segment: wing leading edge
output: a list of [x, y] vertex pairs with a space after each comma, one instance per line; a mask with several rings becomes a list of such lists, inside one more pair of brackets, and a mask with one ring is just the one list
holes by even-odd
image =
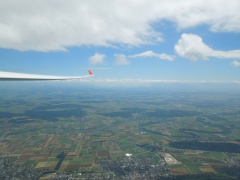
[[32, 80], [69, 80], [85, 78], [93, 76], [93, 74], [89, 69], [88, 71], [89, 75], [83, 76], [56, 76], [46, 75], [30, 74], [20, 73], [10, 72], [6, 72], [0, 71], [0, 80]]

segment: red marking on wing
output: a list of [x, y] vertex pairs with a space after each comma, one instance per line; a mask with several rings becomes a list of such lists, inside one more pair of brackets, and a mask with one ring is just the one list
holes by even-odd
[[90, 76], [94, 75], [93, 74], [89, 69], [88, 71]]

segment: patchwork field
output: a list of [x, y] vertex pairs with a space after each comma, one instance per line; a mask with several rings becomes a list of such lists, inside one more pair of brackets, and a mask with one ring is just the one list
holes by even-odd
[[[228, 167], [239, 168], [240, 130], [239, 124], [240, 116], [240, 103], [238, 93], [201, 93], [197, 91], [185, 92], [167, 92], [149, 91], [149, 92], [129, 90], [89, 90], [80, 91], [76, 88], [56, 92], [54, 88], [49, 90], [37, 91], [30, 88], [25, 91], [18, 91], [10, 92], [1, 90], [0, 115], [1, 132], [0, 147], [1, 157], [16, 157], [16, 163], [33, 167], [36, 171], [47, 170], [59, 173], [103, 173], [118, 174], [113, 169], [103, 166], [102, 162], [108, 160], [113, 161], [112, 167], [116, 167], [125, 163], [130, 164], [131, 158], [150, 166], [163, 167], [170, 171], [159, 172], [159, 176], [168, 174], [179, 176], [197, 174], [227, 175], [230, 179], [236, 175], [229, 173]], [[126, 154], [131, 154], [126, 161]]]

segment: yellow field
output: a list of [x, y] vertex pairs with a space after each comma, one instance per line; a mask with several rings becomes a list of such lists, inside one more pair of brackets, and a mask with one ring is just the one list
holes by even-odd
[[171, 169], [170, 167], [170, 171], [174, 174], [179, 174], [177, 175], [184, 174], [188, 174], [189, 172], [184, 168], [175, 168]]
[[192, 155], [190, 154], [195, 155], [199, 153], [195, 151], [194, 151], [185, 151], [184, 154], [187, 154]]
[[38, 169], [45, 169], [54, 170], [55, 167], [58, 162], [59, 161], [51, 161], [49, 162], [39, 162], [35, 168]]
[[211, 173], [216, 171], [212, 168], [210, 167], [200, 167], [199, 169], [204, 173]]

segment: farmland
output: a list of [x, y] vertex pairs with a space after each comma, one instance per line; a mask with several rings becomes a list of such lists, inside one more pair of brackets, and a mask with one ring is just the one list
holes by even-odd
[[[199, 175], [208, 177], [229, 178], [235, 178], [239, 176], [240, 158], [239, 154], [240, 144], [240, 113], [239, 109], [240, 105], [239, 91], [201, 91], [197, 89], [185, 90], [158, 89], [147, 88], [140, 90], [136, 88], [119, 89], [115, 88], [97, 88], [81, 87], [70, 84], [44, 84], [41, 86], [37, 84], [22, 86], [15, 89], [10, 85], [0, 90], [0, 151], [2, 162], [9, 158], [15, 168], [21, 166], [32, 168], [30, 172], [36, 173], [38, 178], [55, 178], [69, 174], [78, 178], [96, 177], [109, 178], [125, 177], [134, 178], [140, 177], [163, 178], [174, 176], [190, 179]], [[126, 154], [132, 154], [128, 158]]]

